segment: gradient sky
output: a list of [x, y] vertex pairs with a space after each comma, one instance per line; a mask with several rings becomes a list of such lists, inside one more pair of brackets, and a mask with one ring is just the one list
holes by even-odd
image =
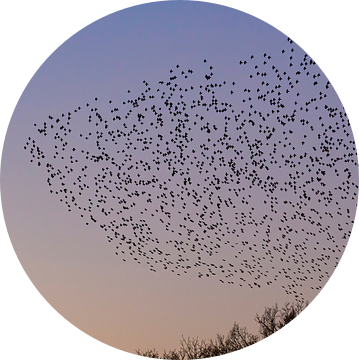
[[[64, 207], [47, 192], [46, 174], [31, 164], [23, 149], [24, 141], [33, 130], [33, 123], [46, 121], [49, 114], [55, 115], [92, 101], [97, 96], [104, 101], [126, 96], [127, 88], [136, 95], [144, 77], [150, 84], [169, 75], [167, 71], [178, 63], [184, 66], [197, 66], [199, 75], [203, 64], [203, 53], [218, 72], [218, 78], [231, 79], [234, 59], [251, 55], [280, 51], [286, 37], [267, 25], [233, 10], [205, 5], [217, 10], [208, 10], [206, 18], [202, 17], [201, 4], [185, 4], [193, 8], [183, 13], [187, 20], [177, 21], [181, 14], [180, 9], [165, 11], [166, 7], [184, 5], [171, 3], [150, 5], [121, 12], [96, 23], [71, 39], [49, 58], [32, 80], [21, 98], [9, 128], [2, 166], [2, 199], [9, 232], [19, 259], [33, 283], [56, 310], [82, 330], [104, 342], [130, 352], [137, 348], [155, 347], [159, 349], [177, 346], [181, 334], [211, 338], [217, 332], [226, 332], [235, 320], [254, 330], [252, 318], [256, 312], [261, 312], [263, 306], [293, 300], [275, 288], [265, 289], [264, 295], [254, 291], [242, 291], [229, 287], [225, 288], [215, 281], [200, 281], [195, 277], [177, 277], [163, 273], [151, 273], [135, 264], [123, 266], [108, 245], [102, 232], [92, 225], [88, 230], [78, 217], [64, 211]], [[157, 6], [161, 8], [157, 14], [166, 21], [160, 22], [148, 13]], [[135, 11], [141, 26], [131, 21], [131, 11]], [[232, 38], [225, 35], [229, 33], [243, 34], [247, 36]], [[145, 36], [147, 30], [148, 36], [162, 41], [151, 43]], [[167, 53], [158, 62], [158, 53], [163, 54], [163, 46]], [[225, 18], [224, 26], [212, 26]], [[308, 292], [307, 297], [310, 301], [315, 294]], [[27, 178], [27, 187], [23, 186], [23, 178]], [[184, 41], [173, 41], [184, 35]], [[188, 28], [183, 34], [183, 21]], [[167, 29], [165, 39], [162, 25]], [[224, 59], [219, 53], [229, 54]], [[244, 314], [238, 308], [246, 308]], [[253, 25], [256, 31], [249, 32]], [[119, 37], [113, 33], [127, 35]], [[199, 34], [197, 38], [190, 34]]]

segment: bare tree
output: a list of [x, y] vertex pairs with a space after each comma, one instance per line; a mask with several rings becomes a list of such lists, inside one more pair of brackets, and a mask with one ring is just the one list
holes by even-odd
[[187, 339], [182, 336], [179, 349], [166, 351], [160, 356], [156, 349], [143, 351], [136, 349], [136, 354], [150, 358], [156, 358], [178, 360], [203, 359], [221, 355], [239, 350], [254, 344], [264, 338], [269, 336], [292, 321], [308, 304], [308, 302], [297, 302], [292, 304], [286, 303], [280, 310], [277, 304], [271, 307], [266, 307], [262, 316], [256, 315], [255, 320], [259, 325], [259, 335], [250, 334], [245, 327], [241, 327], [235, 322], [233, 326], [225, 337], [225, 335], [217, 334], [215, 339], [205, 340], [198, 341], [198, 338], [192, 338], [188, 337]]
[[286, 325], [296, 317], [300, 312], [304, 310], [307, 306], [309, 302], [299, 301], [291, 304], [286, 302], [282, 308], [283, 309], [279, 309], [277, 304], [271, 307], [266, 307], [262, 316], [256, 315], [255, 320], [259, 325], [259, 332], [262, 338], [266, 338]]
[[227, 345], [231, 350], [231, 352], [240, 349], [244, 348], [253, 344], [259, 341], [259, 337], [248, 332], [246, 328], [247, 327], [239, 327], [239, 325], [235, 322], [227, 337]]
[[156, 349], [143, 351], [136, 350], [136, 354], [151, 358], [156, 358], [178, 360], [201, 359], [217, 356], [232, 352], [249, 346], [259, 341], [259, 337], [248, 332], [248, 331], [245, 327], [240, 327], [236, 322], [226, 336], [217, 334], [215, 339], [205, 340], [198, 341], [198, 338], [192, 338], [188, 337], [187, 339], [182, 336], [179, 349], [177, 350], [164, 351], [161, 357]]
[[196, 338], [189, 338], [189, 336], [186, 340], [182, 335], [182, 338], [180, 342], [180, 347], [179, 352], [181, 356], [181, 359], [199, 359], [203, 358], [203, 353], [204, 353], [207, 346], [206, 342], [204, 340], [200, 341]]
[[140, 355], [141, 355], [148, 358], [157, 358], [159, 359], [160, 357], [158, 351], [154, 349], [153, 350], [149, 350], [149, 349], [147, 350], [142, 352], [138, 350], [136, 350], [137, 354]]

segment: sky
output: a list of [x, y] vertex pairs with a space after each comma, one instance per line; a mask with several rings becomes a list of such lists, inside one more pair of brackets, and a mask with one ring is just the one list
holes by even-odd
[[51, 307], [76, 328], [106, 345], [134, 354], [136, 349], [156, 349], [160, 351], [178, 348], [181, 337], [215, 338], [216, 333], [226, 334], [235, 321], [255, 334], [258, 328], [253, 316], [263, 313], [264, 307], [296, 300], [314, 300], [332, 276], [347, 246], [356, 216], [358, 196], [358, 155], [352, 128], [340, 98], [321, 68], [300, 45], [276, 28], [252, 15], [221, 5], [185, 0], [156, 2], [134, 6], [112, 13], [79, 30], [45, 59], [23, 90], [9, 122], [2, 151], [0, 192], [5, 222], [11, 244], [24, 271], [36, 289]]

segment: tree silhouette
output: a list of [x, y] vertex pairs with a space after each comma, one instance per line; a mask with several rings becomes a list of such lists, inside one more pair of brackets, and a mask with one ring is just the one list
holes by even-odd
[[271, 307], [266, 307], [264, 313], [260, 316], [256, 314], [255, 320], [259, 325], [259, 333], [261, 334], [262, 338], [266, 338], [286, 325], [296, 317], [308, 304], [308, 302], [299, 301], [291, 304], [287, 303], [280, 310], [277, 304]]
[[286, 302], [280, 310], [277, 304], [271, 307], [266, 307], [263, 314], [260, 317], [257, 313], [254, 320], [259, 324], [259, 335], [250, 334], [245, 327], [241, 327], [235, 322], [233, 326], [226, 335], [217, 334], [215, 339], [203, 340], [188, 337], [187, 339], [182, 336], [179, 349], [164, 351], [162, 355], [155, 349], [146, 351], [136, 350], [137, 354], [145, 357], [152, 358], [178, 360], [203, 359], [221, 355], [239, 350], [254, 344], [259, 341], [271, 335], [286, 325], [296, 317], [308, 304], [308, 302], [298, 301], [291, 304]]

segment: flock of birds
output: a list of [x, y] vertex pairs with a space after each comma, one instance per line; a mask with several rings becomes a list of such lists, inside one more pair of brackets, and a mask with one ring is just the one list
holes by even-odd
[[49, 118], [42, 124], [34, 124], [37, 132], [27, 140], [24, 149], [30, 153], [30, 161], [46, 170], [50, 192], [60, 200], [69, 211], [77, 212], [87, 226], [99, 226], [110, 243], [114, 244], [114, 254], [124, 261], [135, 261], [153, 271], [168, 271], [180, 275], [192, 273], [201, 278], [215, 277], [224, 284], [258, 288], [280, 283], [286, 293], [298, 299], [304, 299], [304, 289], [320, 290], [338, 263], [349, 237], [355, 213], [358, 184], [356, 149], [347, 116], [330, 84], [312, 59], [304, 53], [288, 38], [280, 54], [256, 56], [252, 55], [243, 61], [239, 59], [231, 81], [218, 79], [213, 68], [205, 58], [201, 66], [204, 70], [201, 83], [194, 76], [196, 72], [177, 65], [170, 71], [167, 79], [152, 85], [143, 80], [144, 91], [134, 97], [129, 89], [126, 99], [102, 102], [97, 98], [70, 111]]

